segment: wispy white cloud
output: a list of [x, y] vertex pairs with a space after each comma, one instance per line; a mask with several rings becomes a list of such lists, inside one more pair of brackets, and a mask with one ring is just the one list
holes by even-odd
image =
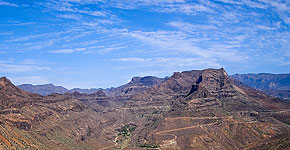
[[183, 0], [131, 0], [127, 0], [117, 1], [119, 0], [114, 0], [108, 3], [111, 7], [112, 6], [124, 9], [135, 9], [139, 7], [146, 6], [161, 6], [161, 7], [165, 5], [179, 4], [183, 4], [186, 2]]
[[118, 46], [114, 47], [110, 47], [104, 48], [98, 50], [98, 53], [103, 54], [111, 52], [115, 50], [124, 49], [122, 48], [127, 48], [127, 46]]
[[240, 4], [240, 2], [232, 0], [216, 0], [224, 3], [233, 4]]
[[119, 1], [115, 0], [108, 3], [107, 4], [108, 6], [115, 7], [123, 9], [135, 9], [146, 8], [145, 10], [149, 11], [158, 12], [173, 12], [186, 14], [193, 15], [191, 14], [195, 15], [198, 12], [205, 12], [210, 13], [214, 12], [214, 10], [207, 6], [200, 3], [189, 3], [183, 0], [132, 0], [125, 0]]
[[0, 25], [11, 26], [24, 26], [33, 25], [37, 23], [35, 22], [27, 22], [14, 20], [12, 21], [2, 21]]
[[49, 39], [50, 41], [54, 41], [51, 39], [50, 38], [54, 37], [55, 38], [63, 34], [67, 34], [75, 31], [80, 31], [77, 29], [73, 29], [75, 28], [72, 29], [63, 31], [55, 32], [39, 33], [30, 35], [20, 36], [19, 37], [8, 40], [5, 42], [20, 42], [32, 40], [39, 39]]
[[257, 8], [264, 9], [269, 8], [276, 9], [276, 11], [279, 15], [279, 16], [286, 24], [290, 25], [290, 16], [289, 18], [290, 10], [290, 1], [276, 0], [216, 0], [222, 2], [226, 4], [240, 5], [244, 5], [249, 7], [252, 8]]
[[[207, 41], [210, 39], [206, 38], [201, 38], [197, 39], [188, 34], [181, 32], [172, 31], [167, 31], [147, 32], [137, 31], [135, 32], [126, 32], [122, 34], [124, 34], [133, 37], [154, 47], [156, 47], [157, 51], [165, 51], [170, 52], [186, 53], [189, 55], [196, 56], [200, 57], [204, 59], [213, 58], [221, 60], [236, 61], [240, 60], [244, 60], [248, 58], [246, 54], [245, 53], [241, 53], [235, 50], [232, 49], [241, 46], [236, 44], [234, 45], [229, 45], [225, 46], [219, 43], [210, 42], [212, 43], [208, 45], [207, 44], [207, 48], [200, 48], [199, 44], [197, 44], [201, 41]], [[229, 57], [224, 57], [226, 56], [231, 56]]]
[[257, 2], [252, 0], [243, 0], [242, 2], [243, 4], [248, 6], [252, 8], [257, 8], [264, 9], [268, 8], [268, 6], [262, 3]]
[[[108, 17], [115, 18], [117, 17], [110, 12], [111, 11], [106, 10], [106, 8], [113, 7], [115, 7], [123, 9], [135, 9], [146, 8], [145, 10], [149, 11], [162, 12], [174, 12], [188, 14], [195, 14], [198, 12], [213, 12], [215, 11], [208, 6], [212, 6], [210, 5], [204, 5], [201, 3], [188, 3], [187, 1], [181, 0], [123, 0], [121, 1], [117, 0], [105, 1], [107, 0], [91, 1], [86, 0], [82, 1], [70, 1], [53, 0], [49, 2], [44, 2], [38, 3], [42, 6], [44, 6], [48, 8], [63, 12], [70, 12], [100, 17]], [[86, 5], [88, 4], [93, 4], [102, 6], [102, 10], [97, 11], [95, 10], [81, 9], [77, 6]]]
[[31, 59], [30, 59], [25, 59], [22, 63], [22, 64], [27, 65], [33, 65], [37, 63], [33, 60]]
[[153, 60], [151, 59], [147, 59], [135, 57], [131, 57], [129, 58], [125, 58], [111, 59], [110, 60], [114, 61], [129, 62], [145, 62]]
[[212, 13], [215, 11], [209, 7], [206, 6], [201, 4], [186, 4], [186, 3], [184, 4], [167, 5], [163, 6], [165, 7], [157, 8], [152, 8], [151, 11], [164, 12], [170, 12], [181, 13], [189, 15], [195, 15], [200, 12]]
[[9, 2], [3, 1], [1, 0], [0, 3], [0, 5], [5, 6], [19, 7], [17, 6], [19, 5]]
[[[40, 6], [43, 6], [49, 10], [47, 11], [57, 11], [61, 12], [59, 16], [58, 14], [57, 17], [60, 17], [68, 19], [73, 19], [80, 22], [84, 25], [91, 26], [96, 27], [94, 26], [98, 26], [101, 24], [112, 24], [116, 23], [121, 22], [121, 18], [120, 20], [116, 15], [111, 14], [108, 10], [104, 9], [104, 7], [100, 7], [98, 6], [103, 6], [104, 1], [97, 1], [99, 0], [93, 1], [85, 0], [79, 1], [67, 0], [69, 1], [56, 0], [52, 0], [48, 2], [42, 2], [36, 3]], [[92, 9], [89, 7], [82, 7], [89, 4], [92, 5], [92, 4], [102, 9], [99, 10]]]
[[200, 32], [200, 30], [212, 30], [218, 28], [214, 25], [206, 24], [193, 24], [180, 21], [171, 21], [173, 22], [168, 22], [168, 26], [169, 25], [183, 31], [189, 32], [198, 31]]
[[47, 35], [47, 33], [43, 34], [36, 35], [26, 36], [20, 37], [13, 39], [6, 41], [8, 42], [15, 42], [26, 41], [36, 38], [44, 36], [42, 35]]
[[126, 58], [110, 59], [111, 61], [115, 61], [133, 63], [138, 63], [138, 65], [134, 67], [136, 67], [141, 68], [139, 67], [146, 68], [150, 68], [154, 67], [163, 68], [161, 69], [156, 69], [160, 71], [151, 71], [141, 72], [137, 75], [145, 76], [146, 75], [151, 75], [162, 76], [167, 75], [172, 72], [177, 71], [187, 70], [191, 68], [197, 69], [210, 68], [218, 68], [222, 67], [222, 65], [218, 63], [216, 59], [206, 59], [195, 57], [197, 58], [183, 57], [162, 57], [150, 58], [132, 57], [128, 57]]
[[275, 0], [277, 1], [269, 0], [259, 0], [259, 1], [269, 5], [273, 7], [275, 7], [280, 10], [290, 11], [289, 10], [290, 3], [289, 1]]
[[[85, 18], [81, 15], [77, 14], [60, 14], [62, 15], [57, 15], [57, 17], [66, 19], [70, 19], [75, 21], [79, 23], [81, 25], [92, 27], [100, 27], [100, 25], [110, 25], [114, 24], [116, 20], [108, 19], [89, 19]], [[120, 19], [119, 21], [121, 22]]]
[[264, 25], [258, 25], [256, 26], [257, 30], [275, 30], [277, 29], [273, 27], [269, 27]]
[[76, 52], [72, 49], [61, 49], [59, 50], [55, 50], [47, 51], [51, 53], [62, 54], [66, 54]]
[[289, 25], [290, 25], [290, 1], [285, 1], [279, 0], [275, 1], [271, 0], [258, 0], [264, 3], [269, 5], [271, 7], [276, 9], [279, 15], [279, 16], [284, 22], [285, 23]]
[[[104, 54], [109, 53], [113, 51], [118, 50], [125, 48], [127, 48], [126, 43], [122, 43], [107, 45], [105, 45], [91, 46], [95, 44], [95, 42], [91, 43], [82, 43], [82, 42], [78, 44], [75, 44], [79, 46], [81, 45], [85, 45], [87, 47], [73, 48], [68, 48], [52, 50], [47, 51], [47, 52], [52, 53], [58, 54], [62, 54], [79, 53], [81, 52], [85, 54], [90, 54], [95, 53]], [[75, 45], [64, 45], [66, 47], [71, 47]]]
[[58, 11], [69, 12], [81, 14], [84, 14], [94, 16], [100, 16], [105, 17], [111, 15], [107, 12], [103, 11], [98, 11], [82, 10], [77, 8], [65, 7], [59, 7], [56, 5], [53, 7], [51, 7]]
[[71, 14], [61, 14], [56, 17], [58, 17], [68, 19], [72, 19], [78, 21], [82, 20], [81, 19], [81, 15]]
[[264, 9], [268, 7], [268, 6], [262, 3], [256, 2], [258, 1], [248, 0], [216, 0], [222, 2], [226, 4], [232, 4], [241, 5], [245, 5], [252, 8], [259, 8]]
[[67, 54], [71, 53], [78, 52], [86, 51], [88, 49], [86, 48], [77, 48], [73, 49], [63, 49], [55, 50], [47, 51], [51, 53], [62, 54]]
[[50, 68], [45, 66], [40, 66], [32, 64], [14, 63], [14, 61], [5, 62], [1, 61], [0, 64], [1, 69], [0, 72], [5, 73], [13, 73], [28, 72], [39, 71], [50, 70]]
[[281, 59], [277, 61], [280, 63], [278, 64], [285, 66], [290, 66], [290, 60], [288, 59], [289, 60]]

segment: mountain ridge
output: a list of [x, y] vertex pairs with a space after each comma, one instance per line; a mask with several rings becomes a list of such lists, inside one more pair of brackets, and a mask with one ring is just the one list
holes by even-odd
[[241, 82], [246, 85], [262, 91], [269, 95], [283, 99], [290, 99], [290, 74], [275, 74], [265, 73], [261, 73], [259, 74], [236, 74], [231, 76], [232, 78]]
[[85, 89], [77, 88], [69, 89], [65, 88], [62, 86], [56, 86], [53, 84], [31, 85], [33, 84], [23, 84], [16, 86], [24, 90], [33, 93], [39, 94], [43, 96], [46, 96], [55, 93], [61, 94], [68, 93], [72, 93], [76, 91], [80, 93], [91, 94], [100, 91], [100, 90], [108, 94], [124, 94], [135, 92], [139, 90], [143, 90], [144, 88], [159, 84], [167, 79], [167, 77], [163, 78], [153, 77], [155, 76], [150, 76], [140, 77], [136, 76], [131, 79], [131, 81], [126, 84], [122, 85], [118, 87], [106, 88], [107, 89], [99, 88], [95, 88]]
[[[125, 149], [131, 149], [156, 148], [168, 150], [213, 149], [254, 149], [261, 147], [266, 148], [272, 145], [271, 143], [280, 143], [275, 145], [276, 148], [288, 146], [285, 142], [290, 134], [290, 108], [290, 104], [268, 96], [252, 88], [243, 86], [230, 78], [223, 68], [217, 69], [194, 70], [174, 73], [171, 77], [161, 82], [150, 83], [147, 87], [142, 85], [142, 90], [136, 90], [132, 92], [108, 95], [103, 92], [99, 92], [95, 94], [83, 94], [78, 92], [62, 94], [52, 94], [48, 96], [42, 96], [23, 91], [4, 79], [0, 84], [0, 100], [6, 102], [8, 107], [0, 111], [0, 141], [4, 144], [0, 148], [7, 149], [15, 148], [44, 149], [110, 149], [114, 148]], [[133, 82], [122, 89], [129, 89], [136, 85], [136, 77]], [[14, 105], [14, 103], [21, 103], [21, 105]]]
[[[83, 89], [79, 88], [67, 89], [61, 86], [56, 86], [52, 84], [35, 85], [29, 84], [24, 84], [17, 86], [24, 90], [33, 93], [39, 94], [45, 96], [55, 93], [63, 94], [67, 92], [72, 93], [75, 91], [82, 93], [92, 94], [100, 90], [108, 94], [125, 94], [130, 93], [133, 89], [133, 93], [139, 90], [144, 90], [144, 88], [149, 87], [160, 84], [164, 81], [168, 79], [168, 77], [162, 78], [151, 76], [140, 77], [136, 76], [131, 79], [131, 81], [126, 84], [122, 85], [118, 87], [114, 87], [105, 89], [99, 88]], [[254, 74], [256, 73], [249, 73], [247, 74], [236, 74], [229, 76], [234, 79], [241, 82], [245, 85], [259, 90], [269, 95], [283, 99], [290, 99], [290, 82], [285, 85], [280, 86], [279, 81], [274, 78], [286, 76], [287, 78], [290, 74], [284, 73], [285, 74], [262, 73]], [[261, 81], [258, 82], [255, 80], [266, 80], [267, 83], [262, 84]], [[265, 79], [262, 79], [258, 76], [269, 76]]]

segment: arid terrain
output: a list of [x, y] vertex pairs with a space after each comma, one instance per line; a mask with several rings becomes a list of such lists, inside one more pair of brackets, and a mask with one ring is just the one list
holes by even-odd
[[147, 149], [182, 150], [213, 150], [268, 149], [287, 150], [290, 146], [290, 103], [268, 96], [257, 90], [251, 88], [231, 79], [223, 68], [217, 69], [194, 70], [174, 73], [171, 77], [164, 79], [152, 77], [146, 79], [142, 78], [133, 78], [131, 82], [120, 87], [105, 91], [99, 91], [89, 94], [80, 93], [76, 91], [71, 93], [57, 94], [43, 96], [24, 91], [14, 85], [5, 77], [0, 78], [0, 150], [19, 149], [66, 149], [93, 150], [97, 149], [104, 150], [124, 149], [128, 150]]

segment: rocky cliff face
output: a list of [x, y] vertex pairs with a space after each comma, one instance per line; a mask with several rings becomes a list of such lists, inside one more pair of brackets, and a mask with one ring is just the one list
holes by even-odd
[[[1, 148], [5, 149], [16, 148], [45, 149], [139, 149], [146, 148], [184, 150], [199, 149], [203, 150], [208, 149], [251, 149], [268, 148], [276, 143], [275, 148], [285, 147], [290, 134], [290, 111], [290, 104], [268, 96], [254, 89], [247, 87], [231, 79], [223, 69], [206, 69], [181, 72], [177, 72], [167, 79], [162, 80], [135, 78], [123, 89], [127, 89], [134, 86], [147, 87], [140, 90], [126, 94], [125, 90], [118, 94], [108, 95], [100, 91], [93, 94], [84, 94], [76, 92], [69, 94], [53, 94], [49, 96], [41, 96], [25, 92], [17, 88], [9, 81], [1, 82], [1, 101], [5, 102], [7, 108], [14, 108], [0, 113], [0, 135]], [[15, 103], [24, 101], [26, 105], [14, 105], [12, 101], [7, 102], [5, 96], [20, 100]]]
[[275, 74], [262, 73], [258, 74], [236, 74], [231, 76], [232, 78], [241, 82], [246, 85], [262, 91], [270, 95], [284, 99], [290, 99], [290, 74]]
[[[175, 73], [169, 79], [158, 86], [149, 89], [142, 93], [136, 94], [131, 101], [126, 103], [127, 107], [131, 108], [135, 107], [139, 108], [140, 115], [145, 116], [149, 115], [150, 121], [148, 128], [153, 129], [146, 132], [151, 136], [144, 136], [145, 140], [154, 141], [151, 143], [157, 143], [162, 149], [237, 149], [250, 148], [254, 143], [257, 144], [267, 138], [271, 131], [276, 131], [270, 136], [278, 136], [285, 130], [288, 134], [289, 128], [288, 129], [289, 122], [285, 121], [286, 115], [286, 111], [289, 117], [289, 104], [285, 103], [252, 89], [237, 83], [231, 79], [223, 69], [208, 69], [200, 71], [188, 71], [179, 73]], [[260, 127], [264, 126], [264, 121], [267, 122], [266, 132], [262, 132]], [[278, 124], [281, 125], [281, 128], [270, 129]], [[271, 116], [272, 114], [278, 114], [273, 119]]]

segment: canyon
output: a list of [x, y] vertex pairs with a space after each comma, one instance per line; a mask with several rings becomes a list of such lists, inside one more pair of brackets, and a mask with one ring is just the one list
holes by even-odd
[[211, 69], [176, 72], [168, 78], [145, 77], [133, 78], [128, 84], [105, 91], [101, 90], [91, 93], [69, 92], [49, 94], [45, 96], [25, 91], [17, 87], [8, 79], [4, 77], [0, 78], [0, 101], [1, 105], [0, 118], [0, 149], [93, 149], [107, 150], [114, 149], [124, 149], [128, 150], [149, 149], [182, 150], [229, 149], [233, 150], [248, 149], [288, 149], [290, 145], [290, 103], [268, 95], [256, 89], [245, 85], [229, 76], [223, 68], [219, 69]]

